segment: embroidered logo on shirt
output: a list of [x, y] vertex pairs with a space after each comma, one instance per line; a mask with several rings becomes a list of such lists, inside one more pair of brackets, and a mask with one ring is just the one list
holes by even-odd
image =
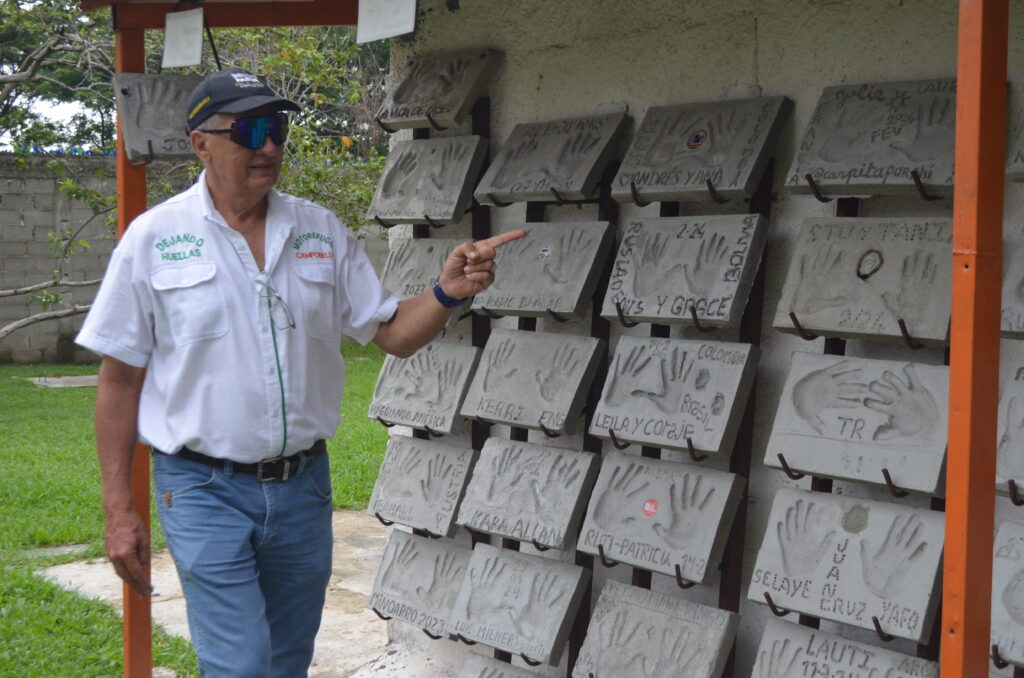
[[204, 239], [187, 232], [159, 239], [154, 245], [161, 254], [161, 259], [165, 261], [179, 261], [201, 257]]
[[[330, 236], [317, 232], [306, 232], [297, 237], [293, 242], [292, 246], [296, 253], [296, 258], [301, 259], [334, 259], [334, 241]], [[330, 250], [314, 249], [309, 249], [303, 251], [304, 246], [317, 246], [317, 243], [322, 243], [327, 246]]]

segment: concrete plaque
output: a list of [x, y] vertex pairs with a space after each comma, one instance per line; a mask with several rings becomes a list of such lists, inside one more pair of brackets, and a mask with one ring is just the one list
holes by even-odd
[[528, 316], [543, 316], [552, 311], [559, 316], [580, 319], [588, 313], [597, 282], [610, 249], [613, 236], [608, 222], [520, 223], [505, 227], [502, 232], [518, 229], [527, 230], [527, 237], [502, 245], [495, 259], [495, 270], [502, 272], [492, 286], [474, 298], [472, 309], [487, 309], [509, 315]]
[[635, 219], [625, 228], [602, 307], [601, 316], [616, 320], [620, 310], [624, 318], [641, 322], [693, 325], [693, 311], [702, 327], [737, 327], [746, 306], [749, 290], [760, 263], [767, 232], [767, 221], [759, 215], [723, 215], [714, 216]]
[[538, 678], [539, 674], [512, 665], [492, 658], [476, 654], [468, 654], [457, 678]]
[[368, 602], [368, 607], [382, 614], [422, 628], [436, 636], [442, 635], [451, 617], [454, 604], [471, 558], [472, 550], [393, 529]]
[[893, 482], [898, 488], [940, 496], [944, 491], [944, 473], [947, 439], [949, 367], [894, 361], [875, 360], [796, 352], [781, 395], [764, 461], [767, 466], [781, 468], [780, 452], [791, 469], [821, 476], [854, 480], [886, 486], [883, 469], [888, 469]]
[[403, 436], [391, 436], [367, 510], [367, 514], [414, 528], [426, 530], [436, 535], [452, 536], [455, 528], [454, 520], [457, 509], [463, 496], [476, 453], [473, 449], [449, 444], [441, 441], [422, 440]]
[[770, 617], [765, 626], [751, 678], [810, 678], [818, 676], [830, 676], [848, 678], [939, 678], [938, 666], [936, 662], [907, 655], [877, 646], [854, 641], [815, 629]]
[[392, 148], [367, 215], [368, 219], [379, 218], [389, 224], [403, 223], [424, 224], [433, 221], [442, 224], [451, 224], [462, 218], [472, 201], [472, 190], [486, 156], [488, 141], [478, 136], [465, 136], [399, 141]]
[[447, 632], [540, 662], [557, 665], [590, 577], [590, 572], [578, 566], [513, 551], [502, 550], [486, 544], [477, 544], [473, 551], [467, 576], [463, 578], [452, 616], [446, 628]]
[[388, 254], [382, 276], [382, 282], [386, 288], [404, 300], [417, 296], [427, 291], [441, 272], [443, 264], [454, 248], [468, 240], [424, 238], [403, 238], [397, 242]]
[[576, 537], [579, 522], [598, 471], [598, 455], [491, 437], [485, 442], [459, 510], [457, 523], [474, 530], [534, 543], [553, 548], [564, 548], [567, 534]]
[[456, 51], [432, 53], [409, 59], [402, 68], [393, 84], [385, 93], [385, 98], [377, 115], [379, 122], [391, 129], [431, 127], [431, 118], [437, 126], [448, 128], [458, 126], [470, 112], [474, 103], [489, 87], [502, 57], [502, 53], [485, 48], [472, 48]]
[[570, 433], [580, 415], [605, 342], [594, 338], [551, 333], [496, 329], [491, 332], [481, 358], [481, 362], [467, 393], [461, 412], [465, 417], [479, 417], [487, 421], [559, 433]]
[[717, 678], [721, 675], [733, 643], [739, 620], [738, 614], [608, 580], [602, 589], [596, 605], [573, 674], [573, 678]]
[[708, 181], [724, 198], [746, 198], [754, 193], [793, 104], [787, 97], [765, 97], [749, 99], [654, 107], [648, 109], [613, 182], [612, 195], [618, 202], [704, 200], [709, 199]]
[[1018, 129], [1014, 144], [1008, 144], [1007, 154], [1006, 179], [1017, 182], [1024, 181], [1024, 125]]
[[944, 536], [944, 516], [940, 512], [844, 496], [784, 488], [776, 493], [748, 592], [749, 599], [764, 603], [767, 592], [776, 606], [874, 631], [873, 619], [877, 619], [883, 632], [920, 643], [929, 639], [933, 618], [941, 596], [934, 590], [941, 564]]
[[808, 193], [811, 189], [805, 177], [809, 175], [824, 195], [866, 195], [915, 191], [914, 171], [930, 193], [951, 194], [953, 183], [956, 103], [956, 84], [954, 79], [929, 80], [832, 86], [824, 89], [789, 172], [786, 185], [795, 192]]
[[1024, 524], [1005, 520], [999, 524], [995, 540], [994, 549], [991, 608], [992, 612], [990, 636], [992, 644], [998, 646], [1000, 657], [1016, 666], [1024, 667]]
[[678, 463], [612, 452], [605, 456], [590, 502], [577, 547], [579, 551], [599, 555], [601, 546], [607, 559], [674, 576], [678, 573], [686, 581], [703, 583], [718, 565], [744, 485], [744, 479], [734, 474]]
[[194, 158], [185, 123], [187, 114], [186, 107], [190, 94], [203, 78], [198, 75], [172, 75], [128, 73], [119, 73], [114, 76], [113, 86], [129, 161], [136, 162], [154, 159]]
[[1024, 362], [1007, 352], [1001, 354], [999, 410], [998, 415], [996, 480], [998, 493], [1008, 494], [1008, 481], [1012, 479], [1017, 486], [1017, 494], [1024, 497]]
[[526, 201], [557, 201], [556, 193], [564, 199], [579, 200], [592, 197], [613, 151], [613, 142], [622, 128], [626, 116], [623, 112], [535, 123], [523, 123], [516, 126], [495, 157], [474, 193], [479, 203], [486, 204]]
[[622, 336], [618, 341], [603, 389], [601, 399], [591, 420], [590, 433], [603, 438], [673, 449], [688, 450], [691, 443], [695, 451], [725, 456], [731, 455], [736, 433], [754, 380], [759, 350], [751, 344]]
[[435, 340], [409, 358], [401, 359], [390, 355], [386, 357], [377, 380], [368, 416], [381, 419], [389, 423], [445, 433], [453, 433], [461, 429], [463, 423], [458, 412], [475, 369], [480, 353], [479, 349]]
[[801, 229], [774, 320], [774, 328], [791, 333], [798, 332], [790, 314], [794, 314], [801, 327], [808, 332], [828, 336], [867, 338], [889, 337], [902, 341], [903, 335], [898, 321], [902, 319], [909, 335], [917, 342], [944, 346], [948, 336], [951, 304], [951, 282], [952, 222], [947, 219], [872, 219], [820, 218], [806, 220]]
[[1008, 239], [1003, 241], [1004, 257], [1004, 274], [1002, 292], [1002, 304], [1001, 327], [1002, 336], [1017, 339], [1024, 338], [1024, 244]]

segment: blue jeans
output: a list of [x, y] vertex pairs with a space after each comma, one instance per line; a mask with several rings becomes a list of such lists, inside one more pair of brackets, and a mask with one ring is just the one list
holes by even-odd
[[216, 678], [301, 678], [307, 676], [331, 571], [332, 545], [332, 514], [328, 454], [312, 459], [286, 481], [259, 482], [254, 474], [236, 473], [229, 462], [223, 470], [173, 456], [153, 453], [154, 488], [158, 515], [185, 594], [190, 630], [202, 677]]

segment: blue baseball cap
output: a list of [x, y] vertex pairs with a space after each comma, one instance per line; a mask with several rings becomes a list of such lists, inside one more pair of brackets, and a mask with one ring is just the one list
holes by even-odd
[[186, 124], [189, 132], [194, 130], [207, 119], [218, 113], [241, 113], [266, 106], [272, 106], [279, 110], [301, 111], [296, 103], [278, 96], [255, 75], [241, 68], [228, 68], [206, 76], [193, 91], [189, 99]]

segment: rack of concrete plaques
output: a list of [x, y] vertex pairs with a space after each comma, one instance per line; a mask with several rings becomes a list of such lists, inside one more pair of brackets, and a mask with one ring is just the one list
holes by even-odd
[[[793, 237], [770, 237], [775, 152], [793, 105], [783, 96], [651, 107], [626, 145], [627, 110], [609, 108], [566, 119], [517, 124], [499, 147], [490, 146], [488, 86], [500, 68], [500, 53], [483, 49], [416, 57], [399, 70], [377, 122], [387, 129], [414, 127], [413, 140], [395, 142], [369, 213], [384, 227], [413, 223], [413, 239], [394, 239], [383, 280], [403, 298], [426, 291], [458, 237], [432, 237], [431, 228], [481, 237], [521, 227], [528, 235], [499, 250], [495, 285], [469, 302], [441, 337], [409, 359], [386, 358], [369, 413], [384, 425], [412, 427], [413, 436], [392, 435], [368, 510], [380, 520], [409, 528], [393, 530], [369, 604], [377, 614], [449, 647], [461, 647], [459, 678], [536, 676], [686, 678], [732, 676], [739, 614], [764, 628], [752, 672], [760, 678], [806, 675], [937, 676], [948, 373], [954, 82], [942, 80], [826, 87], [783, 182], [793, 192], [835, 207], [835, 216], [808, 218]], [[999, 526], [993, 587], [993, 663], [1005, 673], [1024, 662], [1024, 524]], [[782, 335], [761, 333], [768, 261], [787, 268], [773, 327], [807, 340], [809, 349], [793, 353], [781, 392], [755, 400], [759, 344]], [[1004, 367], [998, 488], [1016, 505], [1024, 504], [1024, 366]], [[1024, 257], [1008, 246], [1005, 333], [1024, 333]], [[748, 539], [747, 489], [771, 476], [776, 491], [762, 536]], [[763, 464], [750, 464], [756, 417], [773, 418]], [[769, 259], [768, 243], [795, 241]]]

